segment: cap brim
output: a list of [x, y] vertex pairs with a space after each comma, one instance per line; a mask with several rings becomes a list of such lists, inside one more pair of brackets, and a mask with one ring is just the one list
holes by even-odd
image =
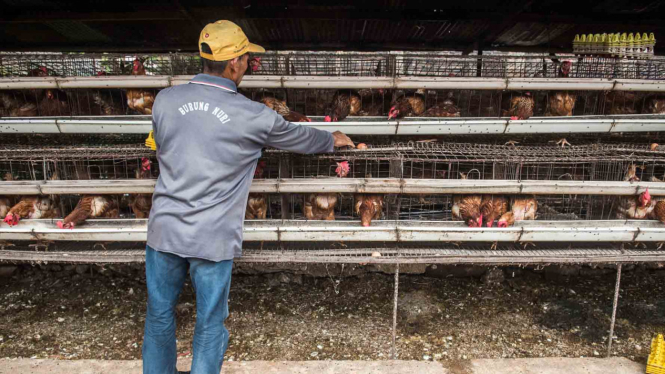
[[258, 45], [253, 43], [249, 43], [249, 45], [248, 52], [257, 53], [265, 53], [265, 49], [262, 47]]

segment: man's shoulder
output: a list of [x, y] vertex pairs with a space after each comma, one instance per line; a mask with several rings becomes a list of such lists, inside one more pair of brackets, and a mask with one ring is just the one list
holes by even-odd
[[235, 95], [239, 101], [239, 103], [243, 105], [246, 109], [248, 109], [253, 112], [258, 113], [259, 113], [265, 109], [267, 109], [267, 107], [262, 103], [254, 101], [239, 93]]

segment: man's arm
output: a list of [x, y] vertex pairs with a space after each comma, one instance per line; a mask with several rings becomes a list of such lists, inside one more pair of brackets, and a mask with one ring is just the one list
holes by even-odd
[[340, 132], [336, 132], [332, 134], [326, 131], [316, 129], [304, 126], [296, 125], [283, 119], [284, 118], [273, 111], [266, 108], [273, 115], [274, 123], [266, 141], [266, 145], [279, 149], [291, 151], [291, 152], [308, 154], [332, 152], [335, 147], [349, 146], [355, 147], [352, 141], [345, 135]]

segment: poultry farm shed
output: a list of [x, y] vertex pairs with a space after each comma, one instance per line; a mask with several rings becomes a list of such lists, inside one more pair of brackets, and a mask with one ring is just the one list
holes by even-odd
[[[578, 56], [501, 53], [468, 56], [453, 52], [338, 52], [290, 51], [266, 53], [239, 89], [251, 99], [285, 107], [301, 115], [302, 125], [351, 134], [359, 147], [320, 155], [297, 155], [273, 149], [264, 150], [251, 188], [249, 213], [244, 227], [245, 255], [237, 261], [272, 262], [394, 264], [397, 284], [400, 263], [550, 264], [555, 263], [617, 263], [623, 263], [664, 261], [665, 216], [658, 213], [665, 186], [665, 140], [665, 59], [636, 60]], [[160, 171], [154, 152], [143, 144], [151, 126], [149, 103], [160, 89], [186, 82], [201, 69], [199, 57], [193, 54], [0, 53], [0, 135], [0, 210], [5, 214], [25, 201], [40, 214], [0, 223], [0, 261], [109, 262], [142, 262], [147, 226], [145, 200], [149, 200]], [[506, 200], [506, 209], [492, 218], [465, 217], [465, 203], [476, 196], [479, 202]], [[64, 230], [60, 222], [88, 198], [109, 208]], [[348, 99], [348, 114], [338, 119], [339, 97]], [[531, 111], [526, 115], [514, 107], [524, 101]], [[649, 213], [638, 214], [644, 200]], [[137, 61], [144, 73], [133, 75]], [[554, 114], [560, 104], [568, 113]]]

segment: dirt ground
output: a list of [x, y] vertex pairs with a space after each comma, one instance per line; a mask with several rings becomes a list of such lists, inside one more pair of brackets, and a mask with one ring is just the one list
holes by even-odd
[[[615, 278], [614, 270], [570, 267], [566, 270], [504, 268], [481, 277], [430, 277], [422, 275], [401, 275], [400, 280], [401, 298], [397, 340], [398, 358], [404, 360], [460, 360], [486, 358], [605, 356]], [[226, 360], [381, 360], [390, 357], [394, 278], [391, 274], [367, 273], [350, 277], [339, 277], [341, 268], [335, 267], [326, 278], [278, 273], [263, 275], [234, 275], [230, 299], [230, 315], [227, 325], [232, 334]], [[0, 278], [0, 357], [22, 357], [80, 359], [140, 359], [146, 295], [143, 265], [98, 266], [52, 265], [20, 265], [11, 276]], [[665, 299], [662, 288], [665, 271], [630, 265], [623, 274], [613, 354], [646, 363], [652, 336], [658, 332], [665, 332]], [[193, 288], [187, 283], [178, 306], [178, 351], [181, 356], [189, 356], [196, 312]]]

